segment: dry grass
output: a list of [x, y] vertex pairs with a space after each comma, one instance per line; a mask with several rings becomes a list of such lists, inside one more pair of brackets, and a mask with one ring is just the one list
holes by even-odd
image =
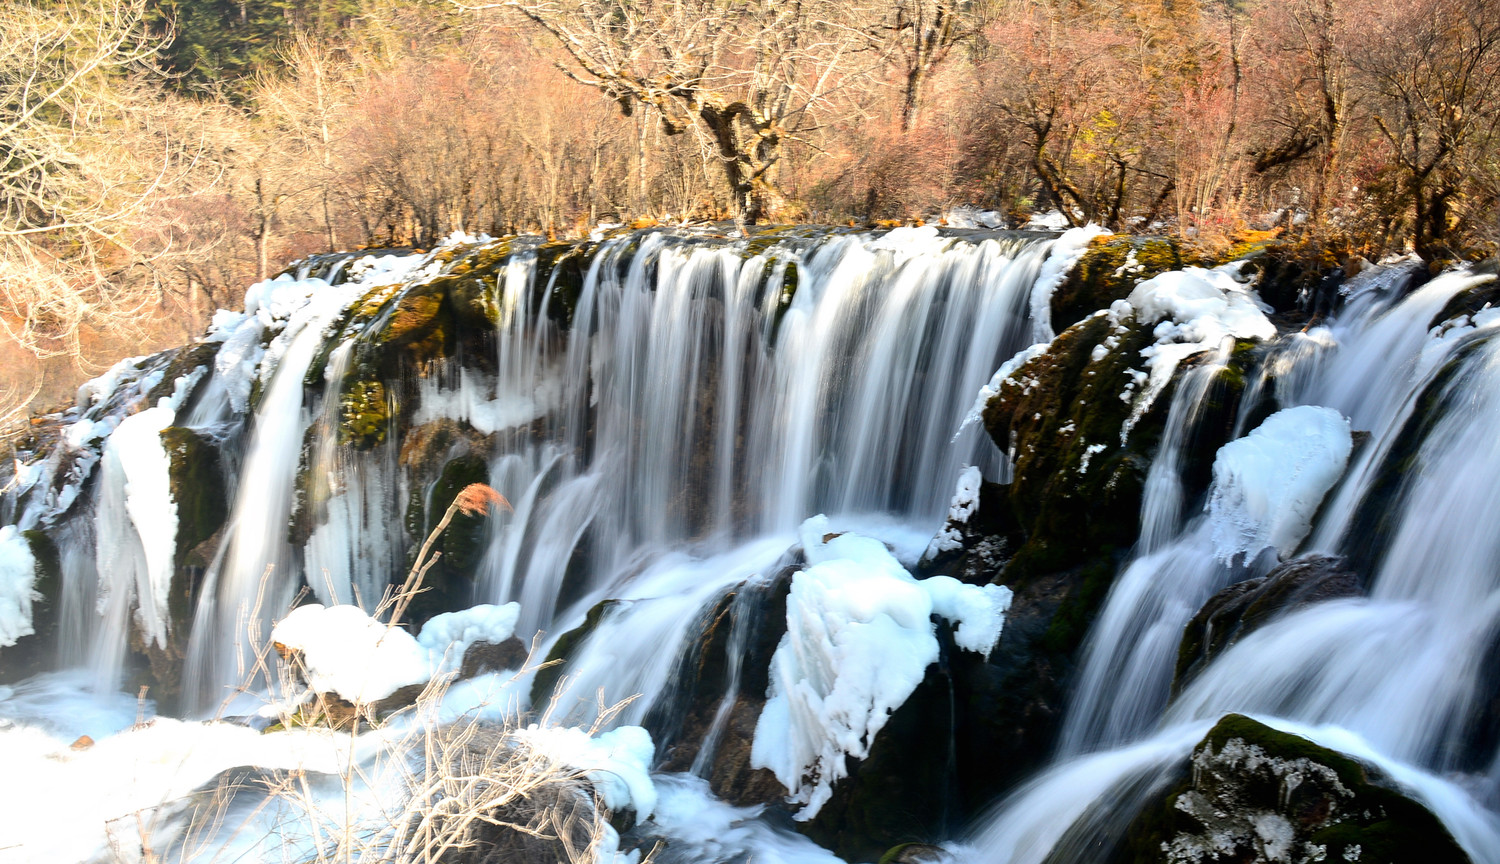
[[[230, 769], [182, 800], [134, 815], [135, 823], [111, 833], [131, 837], [132, 850], [115, 843], [116, 859], [146, 863], [270, 860], [316, 864], [582, 864], [599, 860], [617, 842], [608, 811], [584, 774], [517, 740], [514, 735], [524, 718], [514, 711], [496, 712], [486, 705], [453, 719], [441, 710], [454, 676], [435, 676], [409, 703], [388, 714], [372, 705], [340, 706], [338, 697], [311, 691], [296, 653], [275, 659], [271, 644], [261, 644], [258, 605], [247, 616], [253, 659], [245, 680], [276, 681], [283, 699], [267, 736], [300, 736], [338, 750], [338, 773], [251, 767]], [[422, 576], [433, 561], [425, 555], [455, 512], [510, 506], [493, 488], [478, 483], [462, 491], [429, 538], [402, 589], [382, 599], [381, 610], [390, 610], [392, 626], [421, 587]], [[603, 710], [591, 733], [598, 733], [624, 705]], [[536, 670], [531, 660], [510, 679], [513, 686]]]

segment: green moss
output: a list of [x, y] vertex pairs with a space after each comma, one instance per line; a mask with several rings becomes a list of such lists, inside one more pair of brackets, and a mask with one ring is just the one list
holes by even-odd
[[205, 567], [211, 562], [197, 559], [189, 560], [189, 552], [214, 535], [225, 522], [229, 509], [224, 490], [224, 481], [217, 447], [189, 427], [171, 426], [159, 433], [169, 460], [169, 489], [177, 510], [178, 522], [176, 556], [177, 564]]
[[[440, 540], [444, 563], [449, 570], [470, 571], [478, 562], [485, 539], [485, 516], [456, 513]], [[461, 491], [471, 484], [488, 482], [488, 464], [480, 454], [470, 453], [450, 460], [445, 466], [431, 493], [428, 512], [435, 516], [444, 513]]]
[[1180, 269], [1188, 263], [1175, 239], [1106, 235], [1094, 239], [1078, 262], [1052, 296], [1051, 307], [1053, 327], [1059, 331], [1097, 310], [1108, 308], [1115, 300], [1127, 298], [1136, 285], [1161, 273]]
[[[1187, 764], [1177, 769], [1166, 791], [1141, 810], [1114, 854], [1100, 858], [1114, 864], [1152, 864], [1162, 859], [1162, 848], [1181, 833], [1200, 836], [1206, 827], [1177, 806], [1180, 799], [1191, 791], [1202, 806], [1212, 807], [1220, 818], [1239, 818], [1247, 822], [1253, 813], [1277, 813], [1293, 831], [1296, 843], [1323, 847], [1322, 861], [1356, 860], [1368, 864], [1403, 864], [1410, 861], [1465, 862], [1469, 860], [1439, 820], [1372, 767], [1296, 735], [1281, 732], [1242, 715], [1230, 714], [1220, 720], [1194, 750], [1194, 759], [1208, 758], [1213, 769], [1189, 772]], [[1316, 773], [1300, 774], [1301, 782], [1291, 785], [1276, 776], [1275, 764], [1303, 760], [1332, 770], [1343, 792]], [[1232, 763], [1214, 764], [1214, 755], [1235, 739], [1262, 751], [1267, 759], [1238, 766], [1238, 771], [1230, 774]], [[1240, 837], [1241, 849], [1222, 848], [1226, 860], [1248, 860], [1234, 853], [1248, 851], [1249, 837]], [[1234, 835], [1218, 835], [1220, 842], [1235, 843]]]
[[338, 438], [340, 444], [359, 450], [367, 450], [385, 441], [390, 423], [390, 407], [388, 395], [382, 380], [369, 378], [354, 378], [347, 381], [340, 394]]
[[1122, 559], [1106, 551], [1082, 566], [1078, 589], [1067, 595], [1050, 621], [1041, 641], [1042, 650], [1070, 656], [1082, 643], [1111, 585]]
[[566, 331], [570, 329], [584, 285], [593, 254], [598, 250], [594, 243], [577, 244], [558, 242], [545, 244], [537, 249], [536, 286], [545, 293], [547, 316], [559, 329]]
[[[1138, 327], [1115, 333], [1108, 316], [1092, 316], [1059, 336], [1047, 353], [1033, 359], [1002, 385], [1000, 392], [986, 407], [983, 421], [998, 446], [1008, 451], [1014, 445], [1015, 476], [1010, 489], [1010, 506], [1026, 538], [1005, 569], [1007, 582], [1032, 574], [1055, 572], [1081, 564], [1106, 548], [1131, 546], [1139, 529], [1139, 508], [1144, 481], [1170, 400], [1170, 391], [1159, 396], [1150, 412], [1136, 424], [1125, 444], [1120, 443], [1121, 430], [1133, 406], [1120, 398], [1141, 349], [1153, 342], [1150, 328]], [[1120, 340], [1117, 347], [1096, 361], [1092, 351], [1108, 337]]]
[[566, 664], [581, 645], [597, 628], [605, 613], [624, 601], [608, 599], [597, 604], [588, 611], [583, 622], [580, 626], [561, 635], [548, 653], [544, 665], [535, 673], [531, 690], [531, 704], [538, 707], [547, 705], [553, 696], [557, 683], [564, 673]]
[[169, 458], [169, 489], [177, 510], [178, 523], [174, 556], [175, 566], [168, 596], [169, 629], [175, 639], [184, 637], [190, 627], [199, 578], [211, 562], [212, 552], [198, 548], [215, 535], [226, 522], [229, 511], [218, 449], [213, 443], [187, 427], [171, 426], [160, 432], [163, 447]]

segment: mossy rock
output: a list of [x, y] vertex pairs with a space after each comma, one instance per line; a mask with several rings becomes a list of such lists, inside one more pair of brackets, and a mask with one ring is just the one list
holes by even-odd
[[[982, 412], [987, 431], [1000, 449], [1011, 453], [1015, 472], [1010, 487], [1011, 508], [1025, 538], [1007, 565], [1003, 581], [1014, 588], [1031, 574], [1058, 572], [1081, 565], [1101, 554], [1129, 548], [1136, 541], [1145, 480], [1164, 428], [1178, 380], [1210, 354], [1204, 353], [1185, 359], [1174, 372], [1174, 380], [1137, 416], [1137, 404], [1147, 369], [1141, 350], [1155, 343], [1154, 322], [1141, 323], [1128, 316], [1117, 322], [1109, 313], [1098, 312], [1060, 334], [1044, 353], [1030, 359], [1005, 380]], [[1186, 495], [1191, 498], [1207, 489], [1214, 455], [1232, 433], [1247, 370], [1256, 362], [1256, 345], [1246, 342], [1228, 361], [1211, 386], [1191, 434], [1183, 476]]]
[[1145, 864], [1164, 861], [1210, 861], [1267, 862], [1285, 860], [1357, 861], [1366, 864], [1400, 864], [1423, 861], [1463, 864], [1470, 860], [1440, 821], [1377, 768], [1293, 734], [1282, 732], [1242, 715], [1230, 714], [1221, 719], [1198, 745], [1173, 786], [1142, 809], [1109, 860], [1113, 864]]
[[169, 457], [169, 490], [177, 509], [178, 524], [175, 559], [177, 566], [207, 567], [210, 562], [206, 560], [191, 560], [189, 553], [216, 533], [225, 523], [229, 510], [219, 452], [216, 445], [192, 429], [180, 426], [169, 426], [160, 433], [163, 447]]
[[1104, 235], [1093, 239], [1078, 262], [1054, 292], [1051, 299], [1051, 313], [1054, 330], [1060, 331], [1098, 310], [1107, 309], [1115, 300], [1126, 299], [1138, 284], [1162, 273], [1181, 269], [1194, 260], [1185, 258], [1178, 242], [1171, 238]]
[[391, 424], [389, 397], [384, 382], [378, 378], [351, 377], [340, 392], [338, 438], [339, 444], [359, 450], [368, 450], [385, 441]]
[[597, 604], [586, 613], [584, 621], [577, 627], [562, 634], [548, 653], [542, 667], [535, 673], [530, 693], [531, 704], [535, 710], [540, 710], [552, 699], [559, 681], [566, 673], [566, 664], [581, 645], [598, 627], [604, 614], [624, 601], [607, 599]]
[[148, 392], [144, 404], [148, 406], [155, 405], [159, 399], [170, 396], [174, 393], [177, 380], [191, 373], [198, 368], [212, 364], [221, 346], [219, 342], [196, 342], [177, 350], [164, 371], [161, 381]]
[[[1032, 359], [1005, 381], [983, 411], [986, 428], [1000, 449], [1013, 452], [1014, 478], [1010, 488], [1010, 504], [1026, 540], [1007, 566], [1005, 580], [1012, 585], [1031, 572], [1055, 572], [1077, 566], [1105, 547], [1129, 547], [1138, 533], [1140, 500], [1151, 456], [1165, 419], [1170, 392], [1162, 394], [1121, 445], [1121, 429], [1131, 415], [1132, 404], [1120, 399], [1133, 365], [1143, 365], [1138, 351], [1155, 341], [1149, 327], [1135, 327], [1119, 333], [1109, 317], [1099, 313], [1063, 332], [1046, 353]], [[1093, 359], [1094, 348], [1114, 336], [1120, 344], [1097, 361]]]
[[537, 248], [536, 281], [537, 289], [543, 292], [547, 317], [563, 332], [570, 330], [597, 245], [592, 243], [552, 242]]
[[[464, 606], [472, 592], [473, 578], [482, 559], [489, 535], [486, 515], [472, 515], [458, 511], [433, 546], [433, 552], [439, 556], [424, 576], [423, 590], [409, 606], [408, 619], [415, 628], [433, 615]], [[423, 507], [414, 514], [409, 506], [407, 516], [408, 526], [420, 521], [420, 531], [416, 532], [408, 554], [415, 556], [424, 541], [462, 490], [471, 484], [488, 482], [488, 462], [478, 453], [465, 453], [448, 461], [427, 496]]]

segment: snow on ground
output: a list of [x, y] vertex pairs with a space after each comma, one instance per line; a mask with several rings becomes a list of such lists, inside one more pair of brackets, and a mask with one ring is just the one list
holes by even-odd
[[32, 624], [32, 605], [35, 595], [36, 564], [29, 543], [15, 525], [0, 527], [0, 646], [13, 646], [19, 638], [30, 635], [34, 632]]
[[317, 693], [336, 693], [350, 702], [367, 703], [386, 698], [400, 688], [425, 683], [436, 676], [456, 672], [468, 647], [476, 641], [502, 642], [511, 637], [521, 608], [515, 602], [497, 606], [487, 604], [432, 617], [415, 638], [402, 627], [392, 627], [371, 617], [358, 606], [309, 604], [295, 608], [273, 627], [272, 642], [300, 652], [309, 686]]
[[1216, 557], [1228, 564], [1238, 558], [1251, 559], [1264, 548], [1273, 547], [1282, 559], [1289, 557], [1306, 536], [1323, 497], [1342, 475], [1352, 448], [1350, 424], [1337, 410], [1316, 406], [1300, 406], [1274, 413], [1247, 436], [1230, 442], [1219, 449], [1213, 467], [1213, 485], [1208, 506]]
[[533, 725], [513, 732], [514, 739], [558, 764], [579, 770], [590, 780], [607, 808], [617, 812], [628, 808], [635, 810], [637, 821], [649, 818], [657, 808], [657, 794], [649, 771], [656, 752], [650, 734], [640, 726], [623, 726], [592, 736], [585, 730], [574, 727]]
[[831, 795], [832, 786], [846, 774], [845, 755], [865, 757], [875, 736], [920, 683], [928, 666], [939, 658], [939, 647], [931, 617], [933, 613], [959, 624], [955, 639], [961, 647], [987, 655], [998, 640], [1012, 592], [1002, 586], [967, 586], [947, 576], [918, 581], [906, 571], [881, 541], [853, 534], [832, 534], [827, 518], [820, 516], [805, 521], [800, 531], [808, 568], [794, 575], [787, 603], [787, 629], [772, 658], [767, 702], [759, 718], [752, 748], [752, 766], [770, 768], [803, 807], [796, 818], [811, 819]]
[[417, 636], [417, 642], [427, 652], [429, 667], [437, 674], [457, 671], [467, 650], [473, 643], [483, 641], [497, 644], [505, 641], [513, 635], [520, 611], [519, 603], [512, 602], [501, 605], [483, 604], [464, 610], [436, 615], [426, 622]]
[[754, 862], [758, 864], [842, 864], [842, 860], [799, 834], [776, 828], [757, 818], [764, 807], [737, 807], [714, 798], [706, 780], [687, 774], [673, 774], [654, 777], [659, 801], [646, 830], [668, 837], [667, 860], [674, 862]]
[[425, 650], [406, 630], [376, 621], [358, 607], [351, 605], [325, 607], [320, 604], [309, 604], [294, 609], [273, 628], [271, 639], [276, 644], [301, 653], [308, 685], [316, 692], [337, 694], [350, 702], [367, 703], [386, 698], [402, 687], [428, 682], [431, 672]]

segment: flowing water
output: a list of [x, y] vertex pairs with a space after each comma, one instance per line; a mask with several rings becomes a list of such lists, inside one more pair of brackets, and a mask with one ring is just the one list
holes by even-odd
[[[1202, 519], [1191, 520], [1175, 539], [1153, 550], [1148, 543], [1116, 582], [1090, 637], [1085, 668], [1055, 767], [1002, 804], [976, 830], [962, 856], [972, 861], [1086, 861], [1106, 838], [1120, 836], [1135, 811], [1120, 800], [1139, 800], [1166, 766], [1184, 757], [1214, 720], [1230, 712], [1246, 713], [1379, 764], [1442, 818], [1476, 861], [1500, 861], [1500, 819], [1475, 803], [1493, 795], [1492, 753], [1466, 754], [1486, 663], [1500, 624], [1500, 543], [1490, 526], [1500, 514], [1495, 489], [1500, 480], [1500, 343], [1481, 321], [1436, 335], [1431, 320], [1454, 296], [1488, 277], [1452, 271], [1403, 296], [1400, 287], [1412, 270], [1395, 266], [1366, 276], [1338, 319], [1312, 333], [1291, 334], [1270, 349], [1246, 400], [1270, 388], [1282, 407], [1311, 403], [1336, 408], [1370, 435], [1327, 500], [1306, 551], [1347, 552], [1353, 542], [1372, 549], [1369, 597], [1320, 603], [1273, 621], [1213, 659], [1174, 701], [1165, 699], [1183, 623], [1230, 574], [1215, 561]], [[1365, 537], [1371, 512], [1383, 515], [1387, 533]]]
[[[910, 568], [942, 521], [959, 471], [974, 464], [991, 480], [1008, 479], [1009, 467], [978, 424], [962, 424], [976, 391], [1030, 339], [1036, 288], [1055, 243], [1039, 238], [963, 239], [925, 228], [883, 234], [789, 235], [768, 246], [664, 232], [614, 237], [594, 249], [575, 295], [541, 284], [540, 248], [517, 242], [496, 281], [493, 356], [431, 361], [409, 382], [416, 404], [386, 406], [433, 431], [462, 421], [483, 441], [489, 483], [508, 497], [514, 512], [490, 520], [473, 587], [473, 603], [520, 602], [519, 637], [554, 639], [607, 599], [570, 663], [554, 716], [587, 725], [602, 706], [634, 697], [614, 722], [637, 725], [670, 693], [680, 651], [706, 612], [731, 592], [727, 687], [692, 769], [704, 776], [740, 684], [740, 658], [765, 581], [790, 560], [800, 523], [816, 513], [886, 541]], [[1333, 407], [1369, 434], [1324, 505], [1304, 550], [1359, 553], [1369, 565], [1369, 597], [1320, 604], [1272, 622], [1214, 659], [1175, 700], [1168, 697], [1182, 626], [1222, 586], [1269, 569], [1268, 556], [1223, 564], [1181, 477], [1198, 423], [1234, 346], [1229, 340], [1178, 379], [1160, 449], [1147, 477], [1140, 543], [1118, 577], [1089, 635], [1054, 765], [999, 804], [955, 854], [976, 861], [1088, 861], [1224, 712], [1246, 712], [1379, 763], [1440, 815], [1477, 861], [1500, 861], [1500, 824], [1475, 802], [1495, 793], [1500, 759], [1468, 751], [1484, 667], [1500, 621], [1500, 435], [1500, 344], [1483, 325], [1430, 334], [1432, 316], [1482, 277], [1455, 271], [1406, 293], [1416, 267], [1398, 264], [1359, 277], [1335, 320], [1268, 345], [1245, 390], [1235, 436], [1258, 401]], [[340, 444], [340, 386], [374, 327], [340, 329], [372, 289], [419, 283], [442, 268], [433, 257], [411, 254], [318, 266], [256, 289], [259, 312], [223, 323], [214, 370], [190, 401], [161, 408], [226, 451], [225, 484], [232, 507], [217, 558], [208, 566], [186, 647], [184, 695], [194, 711], [209, 714], [246, 679], [256, 644], [304, 585], [320, 602], [373, 606], [407, 564], [407, 502], [441, 511], [430, 487], [415, 485], [395, 436], [362, 451]], [[60, 551], [60, 628], [66, 665], [89, 666], [101, 694], [121, 680], [131, 630], [161, 633], [159, 546], [145, 516], [129, 522], [132, 456], [105, 448], [87, 518], [65, 519], [67, 482], [15, 514], [21, 526], [51, 525]], [[82, 420], [105, 432], [125, 422], [125, 395], [95, 398]], [[107, 393], [141, 395], [162, 380], [160, 366], [120, 374]], [[738, 823], [745, 849], [769, 850], [784, 839]], [[673, 778], [667, 791], [695, 801], [697, 779]], [[1387, 529], [1375, 540], [1362, 535], [1373, 520]], [[93, 468], [55, 464], [57, 476]]]

